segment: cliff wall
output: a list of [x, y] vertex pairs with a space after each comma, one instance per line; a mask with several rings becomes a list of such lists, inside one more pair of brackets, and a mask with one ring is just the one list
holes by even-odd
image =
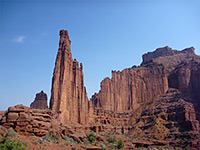
[[166, 92], [168, 88], [168, 82], [164, 67], [161, 65], [151, 65], [147, 67], [142, 67], [126, 69], [121, 72], [112, 71], [112, 79], [106, 78], [101, 82], [101, 89], [97, 95], [92, 97], [93, 103], [97, 106], [95, 107], [100, 107], [106, 110], [111, 110], [117, 112], [121, 112], [129, 110], [134, 110], [138, 108], [142, 103], [147, 102], [152, 100], [152, 98], [156, 96]]

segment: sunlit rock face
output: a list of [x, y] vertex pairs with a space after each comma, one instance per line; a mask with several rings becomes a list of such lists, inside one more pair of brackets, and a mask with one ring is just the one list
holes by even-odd
[[[143, 55], [143, 61], [141, 66], [134, 66], [131, 68], [125, 69], [122, 71], [112, 71], [112, 78], [105, 78], [101, 83], [101, 88], [99, 92], [92, 96], [92, 104], [96, 107], [100, 107], [106, 110], [111, 110], [115, 112], [121, 112], [129, 110], [135, 110], [141, 105], [145, 103], [153, 101], [154, 97], [163, 94], [170, 88], [175, 88], [194, 99], [193, 101], [196, 113], [198, 113], [200, 94], [199, 96], [200, 82], [200, 60], [199, 56], [195, 54], [193, 47], [187, 48], [181, 51], [175, 50], [167, 46], [165, 47], [156, 49], [155, 51], [147, 53]], [[199, 118], [199, 114], [197, 114], [197, 118]]]
[[86, 88], [84, 87], [83, 70], [82, 72], [83, 67], [81, 62], [79, 67], [79, 63], [75, 60], [77, 59], [72, 60], [71, 47], [71, 42], [69, 38], [68, 31], [64, 30], [61, 30], [60, 33], [59, 47], [56, 60], [53, 76], [52, 82], [52, 86], [50, 104], [50, 108], [54, 111], [58, 113], [59, 113], [59, 119], [62, 124], [77, 123], [83, 124], [87, 123], [88, 119], [88, 100], [86, 92]]

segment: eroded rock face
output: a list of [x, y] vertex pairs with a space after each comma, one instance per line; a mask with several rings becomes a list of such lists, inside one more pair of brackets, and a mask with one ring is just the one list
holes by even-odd
[[[142, 64], [148, 63], [150, 61], [155, 60], [155, 59], [169, 56], [182, 55], [195, 55], [194, 51], [194, 47], [187, 48], [183, 50], [182, 51], [174, 50], [171, 48], [167, 46], [165, 47], [156, 49], [155, 51], [146, 53], [147, 54], [142, 55], [143, 60]], [[177, 61], [179, 60], [174, 60]], [[170, 62], [169, 63], [170, 65]]]
[[66, 124], [73, 123], [77, 123], [84, 124], [88, 122], [88, 100], [86, 92], [86, 88], [84, 87], [83, 70], [82, 72], [83, 67], [81, 62], [79, 67], [79, 63], [75, 60], [77, 59], [72, 60], [71, 49], [71, 42], [68, 35], [68, 31], [62, 30], [60, 32], [60, 36], [59, 47], [56, 60], [53, 77], [52, 82], [52, 86], [50, 104], [50, 108], [54, 111], [59, 113], [59, 119], [61, 123]]
[[135, 110], [141, 105], [145, 103], [153, 101], [154, 97], [163, 94], [170, 88], [174, 88], [178, 89], [185, 94], [193, 98], [192, 103], [194, 104], [195, 110], [197, 114], [197, 118], [200, 118], [198, 113], [200, 108], [199, 101], [200, 77], [199, 73], [200, 63], [200, 57], [195, 54], [193, 47], [184, 49], [183, 51], [173, 50], [167, 46], [163, 48], [159, 48], [152, 52], [143, 55], [143, 61], [141, 66], [137, 67], [137, 66], [124, 70], [120, 72], [112, 71], [112, 79], [106, 78], [101, 82], [101, 89], [99, 92], [92, 96], [92, 103], [95, 107], [99, 107], [105, 110], [108, 110], [116, 112], [121, 112], [129, 110]]
[[167, 93], [162, 95], [155, 98], [155, 101], [150, 104], [147, 105], [146, 109], [143, 109], [143, 110], [138, 117], [133, 116], [130, 121], [132, 120], [134, 125], [131, 131], [131, 133], [138, 137], [141, 137], [146, 136], [151, 138], [152, 139], [164, 139], [168, 141], [173, 141], [175, 145], [176, 142], [184, 141], [192, 147], [200, 147], [199, 121], [196, 118], [196, 116], [194, 108], [192, 103], [187, 102], [191, 100], [191, 98], [182, 94], [179, 90], [170, 88], [167, 92]]
[[126, 69], [121, 72], [112, 71], [112, 79], [106, 78], [101, 82], [101, 89], [98, 94], [94, 95], [91, 100], [95, 101], [92, 103], [96, 105], [96, 107], [100, 107], [106, 110], [111, 110], [115, 112], [121, 112], [129, 110], [134, 110], [138, 108], [142, 103], [147, 102], [152, 100], [152, 98], [156, 96], [166, 92], [168, 88], [168, 84], [167, 77], [165, 73], [165, 69], [164, 66], [160, 65], [151, 65], [147, 67], [142, 67]]
[[44, 109], [48, 108], [47, 103], [47, 94], [42, 91], [41, 92], [36, 94], [35, 100], [31, 103], [30, 108], [39, 109], [41, 108]]
[[7, 128], [8, 128], [12, 127], [13, 129], [21, 134], [26, 135], [30, 135], [43, 136], [47, 134], [51, 129], [58, 130], [59, 130], [59, 126], [60, 124], [57, 120], [57, 115], [52, 112], [51, 110], [45, 109], [30, 109], [30, 108], [23, 105], [15, 105], [17, 106], [9, 107], [7, 112], [3, 114], [2, 115], [2, 119], [0, 119], [0, 125], [2, 125]]

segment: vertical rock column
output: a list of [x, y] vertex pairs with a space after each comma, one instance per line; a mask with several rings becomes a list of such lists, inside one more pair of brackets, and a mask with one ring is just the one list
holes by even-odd
[[71, 53], [71, 42], [68, 35], [68, 31], [64, 30], [60, 30], [60, 36], [59, 47], [56, 60], [53, 77], [52, 82], [51, 96], [50, 103], [50, 108], [54, 111], [58, 113], [59, 113], [59, 118], [61, 123], [64, 124], [75, 123], [86, 124], [88, 120], [88, 100], [85, 87], [84, 88], [83, 72], [82, 70], [83, 68], [81, 63], [79, 68], [79, 63], [75, 60], [73, 61]]

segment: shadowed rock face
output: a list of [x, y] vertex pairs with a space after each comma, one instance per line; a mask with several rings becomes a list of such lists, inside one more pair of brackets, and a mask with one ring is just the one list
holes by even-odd
[[41, 92], [36, 94], [35, 100], [31, 103], [30, 108], [38, 109], [43, 108], [44, 109], [48, 108], [47, 103], [47, 97], [46, 92], [45, 94], [42, 90]]
[[68, 31], [62, 30], [60, 32], [60, 36], [59, 47], [56, 60], [53, 77], [52, 82], [52, 86], [50, 104], [50, 108], [54, 111], [58, 113], [59, 113], [59, 118], [60, 122], [64, 124], [75, 123], [85, 124], [88, 120], [88, 100], [86, 92], [86, 88], [84, 86], [83, 73], [82, 69], [84, 68], [80, 62], [80, 67], [76, 59], [72, 60], [71, 49], [71, 42], [68, 35]]

